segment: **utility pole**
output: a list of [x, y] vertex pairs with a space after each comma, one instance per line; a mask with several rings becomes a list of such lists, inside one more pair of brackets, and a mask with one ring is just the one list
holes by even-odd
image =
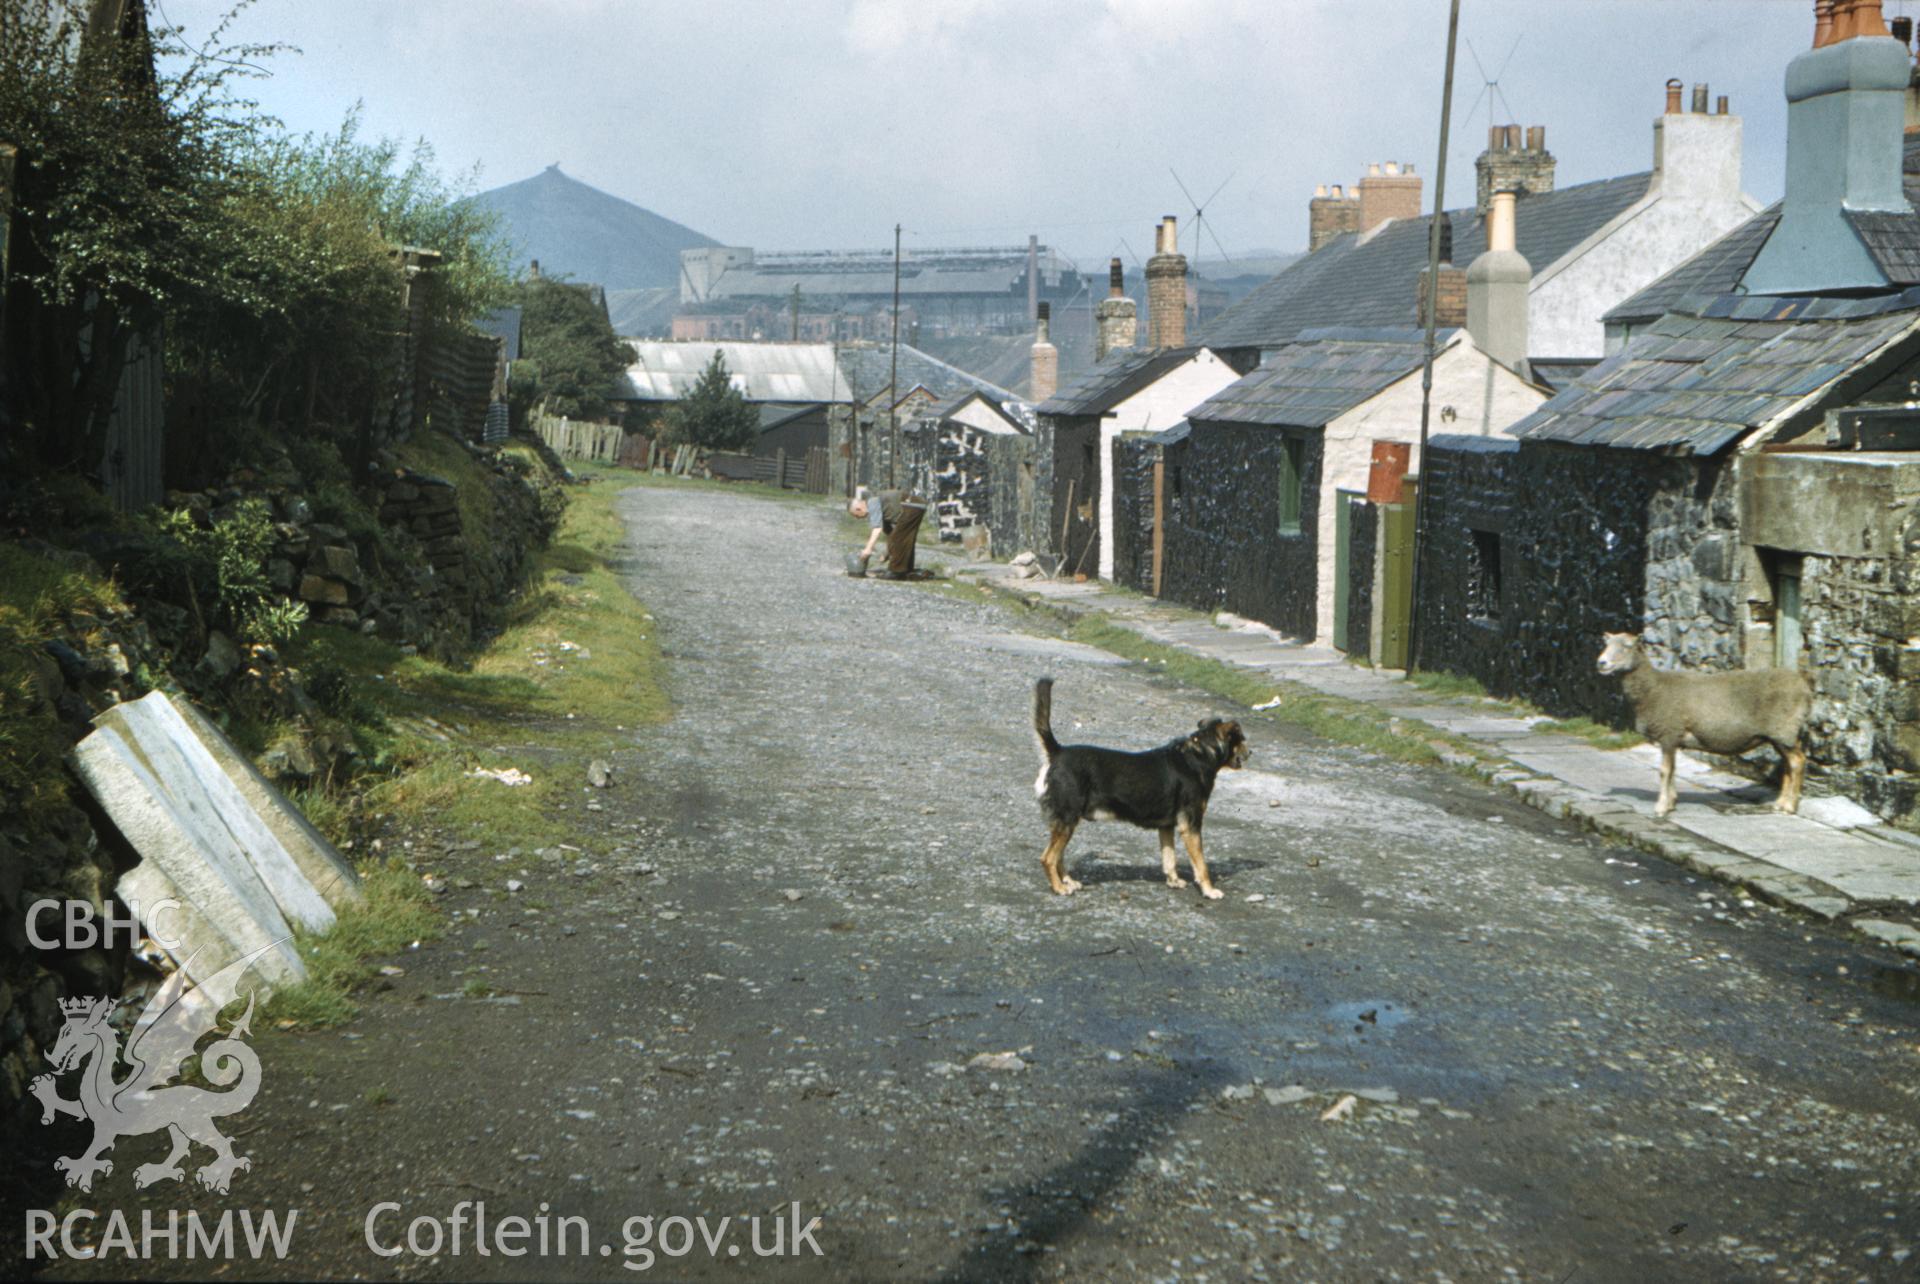
[[895, 230], [891, 351], [888, 399], [888, 411], [890, 424], [889, 441], [889, 486], [898, 485], [899, 430], [895, 407], [897, 396], [897, 379], [901, 226], [897, 222]]
[[1419, 668], [1421, 632], [1419, 627], [1422, 586], [1421, 564], [1426, 540], [1427, 484], [1424, 476], [1429, 432], [1439, 290], [1438, 267], [1442, 220], [1445, 216], [1445, 182], [1460, 0], [1451, 0], [1446, 55], [1433, 214], [1430, 222], [1424, 350], [1418, 470], [1421, 479], [1414, 496], [1415, 511], [1408, 649], [1408, 672]]

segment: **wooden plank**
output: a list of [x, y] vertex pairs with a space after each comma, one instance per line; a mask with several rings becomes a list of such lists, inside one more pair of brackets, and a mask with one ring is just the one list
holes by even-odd
[[1404, 503], [1382, 506], [1381, 518], [1385, 535], [1382, 560], [1381, 595], [1383, 610], [1380, 665], [1385, 668], [1403, 669], [1407, 666], [1412, 604], [1412, 566], [1414, 535], [1414, 507]]

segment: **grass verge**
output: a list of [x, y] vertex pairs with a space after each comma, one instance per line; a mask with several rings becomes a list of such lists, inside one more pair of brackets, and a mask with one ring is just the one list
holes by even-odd
[[[662, 684], [664, 665], [648, 611], [629, 592], [618, 570], [625, 533], [615, 508], [619, 486], [594, 484], [569, 490], [569, 506], [550, 544], [532, 555], [528, 590], [509, 608], [505, 630], [463, 667], [410, 653], [380, 639], [311, 624], [286, 650], [353, 734], [371, 771], [353, 791], [307, 790], [296, 801], [323, 833], [343, 844], [370, 816], [508, 847], [533, 847], [581, 837], [559, 805], [576, 797], [588, 762], [623, 732], [665, 721], [672, 711]], [[396, 861], [362, 868], [368, 903], [344, 914], [329, 932], [300, 939], [310, 980], [276, 993], [267, 1010], [276, 1020], [309, 1026], [336, 1024], [353, 1016], [353, 992], [377, 973], [373, 961], [437, 934], [439, 919], [417, 872]], [[526, 773], [530, 782], [514, 787], [472, 772], [513, 768]], [[607, 469], [623, 482], [633, 475]]]
[[1534, 725], [1533, 731], [1537, 733], [1556, 733], [1579, 738], [1603, 750], [1617, 750], [1631, 747], [1644, 743], [1643, 737], [1632, 731], [1619, 730], [1584, 717], [1545, 721]]
[[1439, 764], [1443, 747], [1473, 754], [1472, 745], [1426, 727], [1417, 728], [1381, 710], [1233, 666], [1154, 641], [1109, 620], [1089, 615], [1076, 621], [1065, 630], [1066, 637], [1153, 666], [1156, 671], [1327, 738], [1412, 764]]

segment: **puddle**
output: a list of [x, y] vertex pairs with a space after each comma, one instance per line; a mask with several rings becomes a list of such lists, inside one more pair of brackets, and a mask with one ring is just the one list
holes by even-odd
[[1349, 1028], [1355, 1026], [1383, 1029], [1399, 1025], [1410, 1019], [1411, 1012], [1401, 1003], [1376, 1000], [1363, 1000], [1332, 1005], [1328, 1009], [1328, 1014], [1335, 1023]]
[[1868, 988], [1884, 996], [1910, 1002], [1920, 1002], [1920, 970], [1898, 967], [1881, 966], [1876, 968], [1867, 980]]

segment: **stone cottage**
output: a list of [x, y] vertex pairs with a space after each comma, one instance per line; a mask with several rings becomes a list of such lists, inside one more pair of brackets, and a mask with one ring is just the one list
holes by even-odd
[[1420, 663], [1478, 676], [1494, 692], [1525, 696], [1553, 712], [1625, 720], [1624, 697], [1592, 668], [1602, 631], [1643, 631], [1659, 667], [1678, 669], [1805, 668], [1818, 687], [1809, 753], [1816, 773], [1885, 816], [1912, 810], [1920, 789], [1920, 466], [1920, 216], [1901, 127], [1912, 56], [1879, 22], [1877, 4], [1847, 5], [1839, 40], [1822, 23], [1822, 40], [1788, 67], [1788, 177], [1785, 201], [1611, 313], [1623, 347], [1515, 427], [1516, 443], [1435, 438], [1424, 471], [1422, 501], [1428, 508], [1419, 615]]

